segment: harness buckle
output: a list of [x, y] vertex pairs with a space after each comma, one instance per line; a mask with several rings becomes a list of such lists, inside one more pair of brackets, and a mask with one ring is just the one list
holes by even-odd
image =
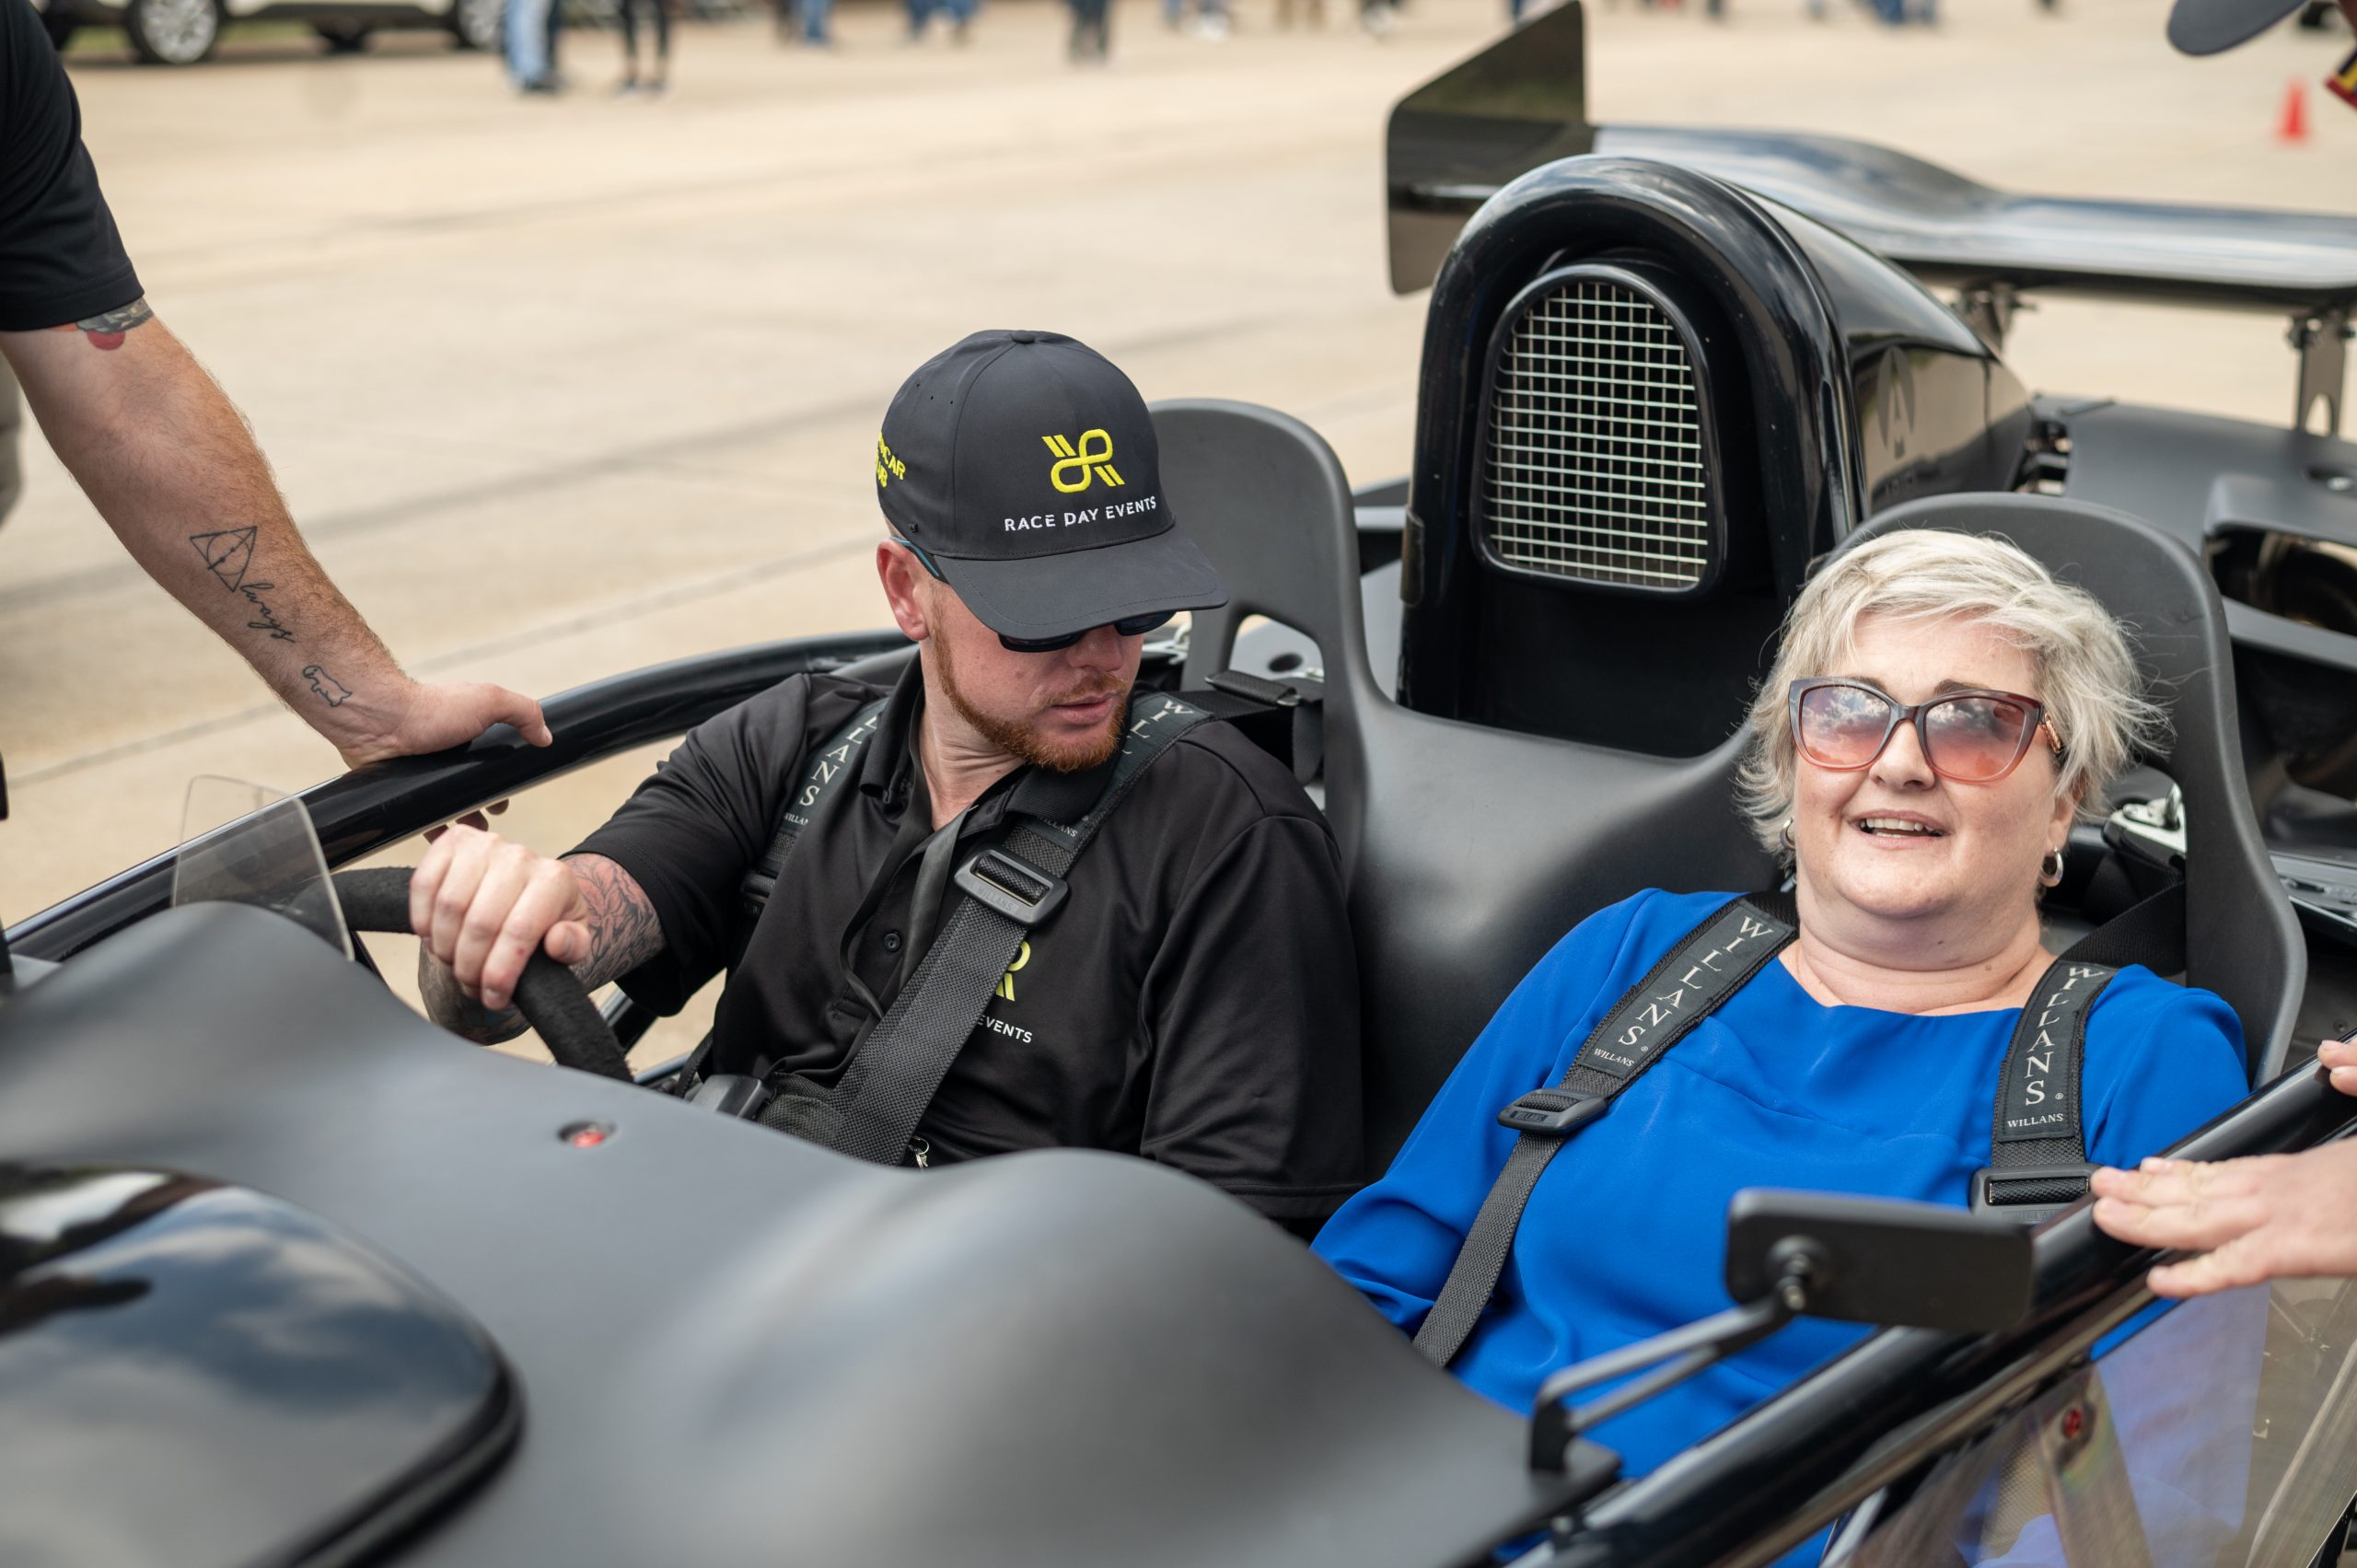
[[1565, 1137], [1601, 1115], [1608, 1108], [1609, 1100], [1602, 1097], [1587, 1096], [1559, 1088], [1540, 1088], [1524, 1094], [1498, 1114], [1498, 1123], [1518, 1132]]
[[[2029, 1225], [2039, 1223], [2085, 1195], [2095, 1165], [2082, 1162], [2003, 1168], [1984, 1167], [1974, 1172], [1970, 1183], [1970, 1211], [1976, 1214], [1993, 1214]], [[2060, 1183], [2071, 1188], [2066, 1195], [2057, 1196], [2052, 1190]]]
[[1045, 871], [1000, 848], [987, 845], [968, 858], [954, 873], [953, 883], [987, 907], [1027, 928], [1044, 923], [1062, 905], [1070, 890], [1062, 877]]

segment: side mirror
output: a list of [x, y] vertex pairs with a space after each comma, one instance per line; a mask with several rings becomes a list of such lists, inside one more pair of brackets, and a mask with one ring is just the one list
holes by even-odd
[[2032, 1248], [2028, 1230], [2010, 1219], [1995, 1219], [1938, 1205], [1765, 1189], [1738, 1191], [1728, 1210], [1724, 1280], [1730, 1297], [1737, 1303], [1754, 1303], [1773, 1295], [1786, 1276], [1798, 1277], [1805, 1295], [1794, 1313], [1845, 1321], [1988, 1333], [2013, 1326], [2027, 1313], [2032, 1295]]
[[[1739, 1191], [1729, 1205], [1724, 1279], [1735, 1307], [1564, 1369], [1542, 1383], [1532, 1420], [1529, 1464], [1534, 1470], [1561, 1471], [1578, 1434], [1703, 1371], [1801, 1316], [1968, 1332], [1994, 1332], [2021, 1320], [2032, 1303], [2033, 1260], [2031, 1235], [2017, 1223], [1932, 1204], [1764, 1189]], [[1648, 1369], [1591, 1404], [1571, 1409], [1564, 1401], [1583, 1389]]]

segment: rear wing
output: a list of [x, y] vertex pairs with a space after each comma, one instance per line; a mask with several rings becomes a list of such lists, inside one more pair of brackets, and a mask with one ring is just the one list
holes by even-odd
[[1917, 157], [1850, 138], [1800, 134], [1652, 126], [1596, 126], [1585, 120], [1585, 18], [1578, 0], [1569, 0], [1403, 98], [1390, 116], [1386, 154], [1391, 283], [1399, 294], [1428, 287], [1465, 220], [1504, 184], [1548, 161], [1592, 153], [1651, 159], [1696, 169], [1799, 212], [1890, 260], [1930, 285], [1956, 289], [1960, 314], [1997, 348], [2019, 295], [2032, 291], [2283, 313], [2303, 362], [2294, 426], [2324, 402], [2327, 431], [2338, 431], [2347, 343], [2357, 309], [2357, 218], [2319, 214], [2019, 195], [1994, 190]]

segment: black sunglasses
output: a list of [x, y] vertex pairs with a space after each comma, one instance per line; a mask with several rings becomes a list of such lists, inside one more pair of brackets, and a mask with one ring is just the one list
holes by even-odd
[[[1010, 652], [1041, 654], [1062, 650], [1074, 645], [1094, 628], [1086, 628], [1058, 636], [1036, 639], [1019, 638], [999, 633], [999, 642]], [[1172, 621], [1176, 611], [1161, 611], [1120, 619], [1109, 623], [1120, 636], [1141, 636]], [[923, 549], [904, 540], [894, 540], [910, 551], [933, 577], [946, 584], [946, 577]]]

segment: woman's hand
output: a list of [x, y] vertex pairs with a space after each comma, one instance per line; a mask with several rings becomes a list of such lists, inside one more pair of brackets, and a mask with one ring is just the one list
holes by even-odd
[[[2210, 1163], [2148, 1157], [2134, 1173], [2104, 1167], [2093, 1175], [2094, 1221], [2104, 1232], [2133, 1244], [2194, 1251], [2200, 1256], [2154, 1268], [2148, 1282], [2158, 1296], [2185, 1297], [2287, 1277], [2357, 1276], [2357, 1142], [2345, 1142], [2291, 1156], [2272, 1156]], [[2317, 1056], [2336, 1089], [2357, 1096], [2357, 1037], [2322, 1044]]]

